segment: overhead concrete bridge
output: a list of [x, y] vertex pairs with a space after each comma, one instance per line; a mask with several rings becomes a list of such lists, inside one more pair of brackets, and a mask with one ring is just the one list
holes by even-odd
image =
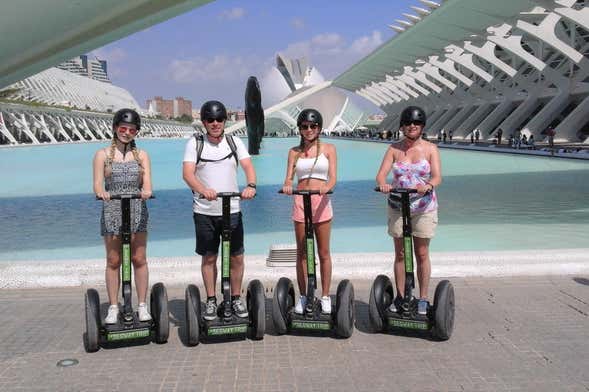
[[589, 8], [584, 0], [449, 0], [438, 3], [427, 0], [420, 0], [424, 7], [412, 7], [414, 12], [404, 14], [407, 19], [399, 19], [391, 26], [398, 34], [334, 80], [333, 85], [355, 92], [371, 101], [388, 114], [381, 125], [382, 129], [395, 130], [399, 125], [399, 114], [405, 106], [414, 105], [422, 106], [428, 114], [427, 134], [432, 135], [452, 131], [455, 139], [467, 139], [476, 129], [485, 139], [493, 139], [500, 128], [505, 138], [512, 134], [533, 135], [537, 141], [545, 139], [547, 128], [554, 127], [556, 141], [587, 141], [589, 134]]

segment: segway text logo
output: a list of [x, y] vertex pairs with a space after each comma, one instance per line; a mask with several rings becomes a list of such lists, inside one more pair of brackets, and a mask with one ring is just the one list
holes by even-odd
[[212, 328], [208, 330], [208, 335], [211, 336], [223, 335], [234, 334], [242, 334], [247, 332], [247, 327], [248, 326], [245, 325], [241, 326], [226, 327], [220, 328]]
[[223, 260], [223, 267], [222, 276], [225, 277], [229, 277], [230, 261], [230, 242], [228, 241], [223, 241], [222, 245], [223, 249], [222, 248]]
[[304, 329], [323, 330], [327, 330], [331, 329], [331, 327], [328, 323], [310, 322], [301, 322], [293, 321], [292, 324], [292, 328], [299, 329]]
[[123, 281], [130, 281], [131, 279], [130, 257], [130, 245], [128, 244], [123, 244]]
[[429, 325], [426, 323], [411, 321], [405, 320], [389, 319], [389, 325], [395, 327], [410, 329], [425, 330], [429, 329]]
[[143, 338], [150, 336], [150, 329], [145, 329], [143, 330], [138, 330], [126, 332], [121, 332], [109, 333], [107, 337], [107, 341], [114, 341], [134, 339]]
[[312, 239], [307, 239], [307, 253], [308, 267], [307, 265], [308, 270], [308, 274], [314, 275], [315, 273], [315, 263], [314, 256], [315, 258], [314, 245], [314, 240]]

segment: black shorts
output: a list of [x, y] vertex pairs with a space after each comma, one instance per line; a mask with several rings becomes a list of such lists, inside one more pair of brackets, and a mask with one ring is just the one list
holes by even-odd
[[[219, 248], [222, 232], [222, 216], [211, 216], [197, 213], [193, 213], [193, 217], [195, 226], [196, 240], [196, 245], [195, 252], [202, 256], [217, 255], [219, 252]], [[242, 215], [241, 212], [230, 214], [231, 226], [231, 233], [230, 256], [236, 256], [244, 253], [243, 238], [244, 238], [243, 231]]]

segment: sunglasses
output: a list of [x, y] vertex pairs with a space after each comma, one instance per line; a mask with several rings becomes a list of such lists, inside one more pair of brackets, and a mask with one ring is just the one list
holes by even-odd
[[412, 120], [412, 121], [403, 122], [402, 125], [403, 126], [408, 126], [412, 124], [419, 126], [423, 126], [425, 124], [421, 121]]
[[204, 120], [206, 123], [211, 124], [215, 122], [222, 123], [226, 120], [222, 118], [208, 118]]
[[300, 131], [309, 130], [317, 130], [319, 127], [319, 125], [315, 123], [313, 124], [302, 124], [298, 126], [298, 128]]
[[132, 135], [136, 135], [139, 131], [135, 128], [130, 127], [126, 126], [118, 126], [117, 130], [121, 132], [127, 132]]

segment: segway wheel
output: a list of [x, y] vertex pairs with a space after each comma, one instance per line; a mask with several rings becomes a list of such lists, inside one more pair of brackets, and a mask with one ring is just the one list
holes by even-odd
[[369, 319], [372, 326], [375, 331], [383, 331], [385, 324], [385, 312], [392, 302], [394, 298], [394, 290], [390, 279], [385, 275], [378, 275], [373, 284], [371, 289], [369, 301]]
[[98, 292], [94, 289], [88, 289], [85, 295], [85, 309], [86, 331], [84, 338], [84, 347], [87, 352], [96, 352], [99, 348], [99, 331], [101, 323], [100, 318], [100, 301]]
[[291, 280], [283, 276], [278, 282], [275, 287], [272, 305], [272, 316], [275, 329], [278, 334], [285, 334], [289, 328], [289, 312], [294, 305], [294, 288]]
[[155, 326], [155, 342], [161, 344], [166, 343], [169, 336], [169, 324], [168, 301], [167, 292], [165, 286], [160, 281], [159, 283], [154, 284], [151, 291], [150, 300], [150, 307]]
[[264, 288], [262, 284], [259, 280], [254, 280], [249, 283], [247, 291], [247, 306], [249, 311], [250, 325], [249, 334], [251, 339], [260, 340], [264, 338], [266, 320], [265, 303], [265, 299]]
[[339, 283], [337, 290], [336, 299], [336, 335], [343, 338], [348, 338], [352, 335], [354, 326], [354, 291], [352, 283], [348, 280], [344, 280]]
[[434, 337], [440, 340], [448, 340], [451, 336], [453, 331], [455, 310], [455, 299], [453, 285], [447, 280], [443, 280], [437, 285], [434, 296], [434, 326], [432, 330], [432, 333]]
[[191, 284], [186, 288], [185, 295], [185, 304], [186, 328], [187, 344], [190, 346], [196, 346], [199, 342], [201, 311], [200, 293], [197, 286]]

